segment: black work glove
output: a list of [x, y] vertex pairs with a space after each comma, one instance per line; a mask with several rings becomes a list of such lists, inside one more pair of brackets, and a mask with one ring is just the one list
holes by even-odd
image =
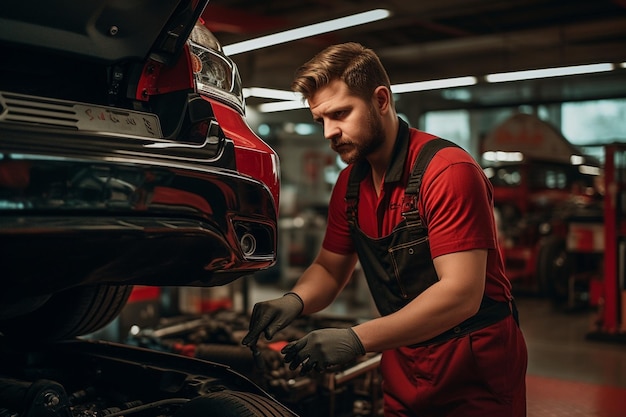
[[360, 340], [354, 331], [350, 328], [343, 329], [335, 328], [314, 330], [302, 338], [287, 345], [280, 351], [285, 355], [284, 361], [290, 364], [289, 369], [294, 370], [302, 363], [301, 373], [304, 374], [314, 369], [320, 373], [331, 367], [348, 363], [360, 356], [366, 353], [364, 348]]
[[296, 293], [289, 292], [280, 298], [258, 303], [254, 306], [249, 326], [249, 331], [242, 340], [242, 344], [253, 348], [256, 346], [259, 336], [263, 332], [268, 340], [272, 339], [276, 333], [291, 323], [302, 312], [304, 305], [300, 297]]

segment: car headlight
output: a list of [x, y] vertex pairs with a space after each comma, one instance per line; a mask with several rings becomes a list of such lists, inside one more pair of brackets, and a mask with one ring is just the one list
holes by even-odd
[[234, 107], [243, 114], [245, 106], [240, 76], [236, 64], [223, 53], [221, 46], [213, 34], [203, 25], [197, 23], [194, 28], [188, 41], [190, 50], [197, 91]]

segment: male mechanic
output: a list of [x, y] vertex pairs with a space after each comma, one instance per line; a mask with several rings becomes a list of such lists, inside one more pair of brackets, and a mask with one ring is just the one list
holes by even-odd
[[255, 304], [249, 330], [241, 343], [254, 347], [261, 333], [268, 339], [298, 316], [317, 312], [327, 307], [347, 284], [359, 260], [380, 316], [348, 329], [330, 328], [315, 330], [281, 350], [292, 370], [301, 365], [302, 372], [317, 371], [348, 363], [367, 352], [383, 352], [380, 367], [383, 379], [385, 416], [521, 417], [526, 415], [525, 377], [527, 365], [527, 351], [498, 246], [493, 211], [492, 189], [480, 166], [460, 147], [408, 126], [396, 113], [388, 76], [375, 52], [355, 42], [328, 47], [297, 70], [292, 88], [307, 100], [315, 121], [321, 124], [332, 149], [349, 165], [340, 174], [330, 198], [327, 230], [320, 252], [289, 293], [277, 299]]

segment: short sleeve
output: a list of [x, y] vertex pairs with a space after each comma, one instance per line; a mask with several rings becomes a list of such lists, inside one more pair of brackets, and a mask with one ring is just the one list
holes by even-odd
[[346, 168], [340, 174], [332, 191], [329, 204], [326, 233], [322, 245], [323, 248], [332, 252], [342, 254], [350, 254], [355, 252], [347, 220], [345, 196], [346, 192], [350, 169]]
[[[495, 223], [493, 215], [493, 209], [492, 190], [489, 182], [482, 170], [469, 156], [463, 160], [455, 157], [449, 160], [444, 156], [437, 155], [432, 161], [433, 169], [427, 169], [422, 186], [421, 197], [422, 212], [428, 231], [432, 258], [442, 255], [455, 252], [477, 249], [493, 249], [497, 247]], [[464, 152], [460, 150], [452, 150], [457, 153]]]

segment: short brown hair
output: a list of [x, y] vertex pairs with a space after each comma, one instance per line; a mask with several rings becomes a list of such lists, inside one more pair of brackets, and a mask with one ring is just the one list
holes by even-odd
[[365, 100], [369, 100], [377, 87], [384, 86], [390, 89], [390, 83], [388, 75], [379, 58], [374, 51], [358, 43], [351, 42], [331, 46], [326, 48], [296, 70], [295, 76], [291, 86], [292, 90], [302, 94], [305, 99], [310, 99], [318, 90], [334, 80], [340, 80], [346, 83], [352, 93]]

